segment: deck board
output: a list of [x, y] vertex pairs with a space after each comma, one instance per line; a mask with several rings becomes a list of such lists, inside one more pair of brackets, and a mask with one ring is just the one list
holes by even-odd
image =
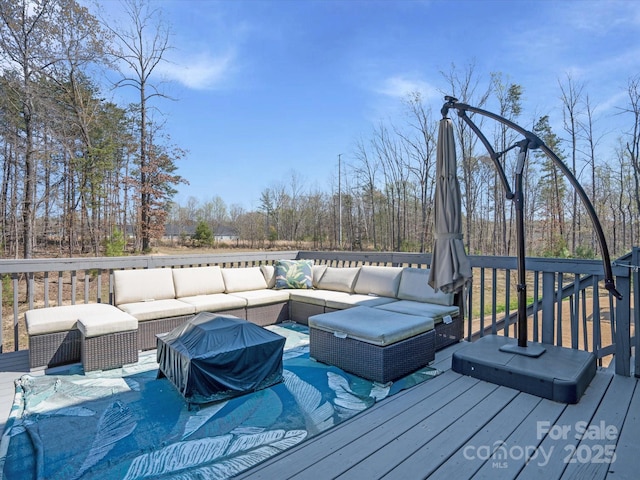
[[[402, 478], [420, 478], [432, 475], [438, 466], [445, 462], [453, 452], [461, 448], [470, 438], [473, 434], [486, 425], [488, 419], [499, 413], [503, 409], [517, 396], [515, 391], [502, 387], [496, 387], [487, 395], [483, 398], [477, 397], [473, 404], [466, 399], [466, 412], [459, 412], [447, 418], [443, 415], [434, 416], [430, 421], [434, 425], [422, 426], [423, 430], [435, 431], [430, 439], [424, 438], [425, 444], [413, 452], [403, 461], [387, 472], [383, 478], [387, 479]], [[422, 444], [421, 432], [414, 428], [415, 441], [418, 446]], [[476, 407], [486, 412], [486, 417], [481, 417], [477, 415]], [[452, 405], [455, 409], [459, 405]]]
[[308, 442], [314, 442], [317, 446], [309, 451], [307, 448], [301, 449], [301, 453], [289, 455], [285, 463], [275, 462], [263, 476], [251, 477], [271, 479], [277, 470], [284, 468], [294, 478], [293, 472], [301, 472], [306, 476], [305, 469], [312, 468], [316, 473], [315, 479], [333, 478], [338, 475], [345, 469], [382, 446], [385, 442], [390, 430], [392, 435], [399, 430], [404, 431], [416, 422], [409, 407], [417, 405], [435, 412], [478, 383], [475, 379], [456, 378], [455, 374], [447, 375], [446, 373], [425, 383], [436, 382], [432, 395], [426, 396], [415, 388], [397, 394], [405, 398], [405, 402], [393, 402], [397, 395], [378, 404], [380, 408], [367, 410], [356, 417], [363, 420], [346, 429], [346, 422], [330, 431], [331, 435], [324, 435], [312, 438]]
[[531, 395], [521, 394], [509, 388], [501, 387], [503, 391], [510, 392], [511, 400], [505, 404], [498, 405], [498, 412], [492, 416], [479, 415], [476, 409], [469, 414], [478, 417], [476, 430], [466, 431], [467, 440], [449, 452], [449, 456], [443, 464], [434, 466], [435, 470], [431, 474], [430, 478], [449, 480], [460, 478], [471, 478], [485, 463], [484, 458], [487, 454], [486, 448], [495, 447], [496, 437], [496, 431], [505, 434], [513, 430], [515, 420], [533, 409], [541, 400]]
[[[615, 428], [616, 436], [614, 440], [603, 438], [589, 438], [588, 434], [583, 435], [561, 478], [561, 479], [606, 478], [610, 464], [605, 461], [606, 457], [602, 450], [605, 446], [610, 445], [615, 449], [619, 433], [622, 429], [623, 425], [637, 382], [636, 378], [616, 375], [612, 380], [595, 414], [591, 420], [590, 425], [598, 427], [602, 425], [606, 428]], [[634, 478], [637, 478], [638, 467]]]
[[[609, 369], [600, 369], [578, 404], [566, 405], [457, 374], [450, 370], [451, 354], [465, 344], [458, 344], [437, 353], [433, 366], [445, 372], [435, 378], [383, 400], [366, 411], [328, 431], [324, 432], [236, 477], [240, 479], [284, 479], [289, 478], [319, 480], [326, 478], [355, 479], [440, 479], [444, 480], [478, 478], [532, 480], [549, 479], [621, 479], [636, 478], [640, 469], [640, 444], [637, 440], [640, 429], [640, 390], [637, 378], [617, 376]], [[3, 430], [13, 402], [15, 379], [28, 372], [28, 351], [0, 354], [0, 426]], [[575, 438], [575, 425], [581, 421], [592, 426], [602, 424], [616, 429], [615, 449], [616, 459], [613, 464], [592, 462], [567, 463], [567, 457], [573, 450], [594, 456], [609, 440]], [[500, 447], [502, 441], [509, 446], [535, 446], [539, 456], [525, 464], [526, 460], [509, 458], [504, 466], [492, 458], [471, 458], [474, 450], [481, 446], [494, 450]], [[553, 438], [538, 431], [539, 422], [572, 429], [566, 438]], [[547, 464], [538, 463], [542, 450], [553, 452]], [[35, 375], [56, 373], [52, 370], [31, 372]]]
[[[566, 405], [546, 399], [537, 399], [537, 404], [530, 411], [523, 410], [517, 417], [513, 417], [514, 430], [503, 438], [498, 437], [498, 445], [495, 451], [495, 456], [487, 460], [479, 471], [472, 478], [484, 478], [507, 479], [515, 478], [525, 465], [528, 459], [534, 455], [537, 447], [542, 440], [536, 433], [537, 423], [543, 420], [548, 420], [553, 424], [561, 414]], [[529, 394], [520, 393], [519, 397]], [[517, 423], [516, 419], [521, 421]]]
[[[460, 479], [469, 478], [535, 478], [561, 478], [566, 469], [566, 449], [572, 449], [572, 440], [554, 440], [538, 431], [538, 422], [547, 422], [551, 425], [574, 425], [579, 421], [590, 423], [598, 420], [597, 411], [610, 413], [602, 418], [605, 422], [614, 422], [622, 414], [637, 428], [638, 417], [627, 413], [632, 402], [640, 403], [640, 389], [629, 390], [628, 385], [636, 385], [638, 379], [621, 377], [623, 386], [614, 390], [609, 388], [615, 376], [610, 370], [600, 369], [579, 404], [566, 405], [503, 387], [494, 388], [488, 396], [476, 395], [477, 391], [470, 387], [457, 395], [463, 399], [453, 414], [444, 406], [426, 418], [418, 406], [421, 400], [434, 400], [437, 390], [459, 388], [458, 379], [473, 380], [450, 371], [450, 359], [452, 351], [438, 352], [435, 365], [446, 371], [443, 375], [384, 401], [340, 426], [340, 432], [334, 435], [334, 429], [323, 433], [237, 477], [243, 479], [293, 478], [318, 480], [324, 478], [356, 479], [363, 478], [392, 480], [398, 478]], [[468, 447], [488, 446], [496, 448], [503, 441], [518, 448], [530, 446], [529, 455], [539, 455], [528, 462], [526, 458], [511, 459], [503, 466], [491, 459], [470, 459]], [[640, 468], [640, 455], [625, 456], [616, 460], [621, 472], [637, 472]], [[577, 470], [575, 474], [583, 478], [605, 479], [607, 469], [595, 468], [586, 471]], [[540, 467], [541, 447], [554, 447], [549, 465]], [[371, 420], [390, 415], [396, 410], [404, 412], [400, 418], [388, 418], [386, 422], [371, 424]], [[406, 416], [414, 413], [415, 431], [406, 430]], [[636, 445], [630, 439], [623, 448], [634, 451]], [[607, 399], [616, 397], [619, 401], [612, 406]], [[611, 478], [631, 478], [626, 473]], [[407, 404], [391, 409], [388, 404]], [[622, 439], [633, 437], [630, 431]], [[365, 424], [379, 431], [373, 433]], [[579, 440], [573, 440], [574, 448]], [[405, 444], [403, 439], [412, 439]]]
[[[567, 451], [577, 447], [578, 441], [573, 433], [567, 431], [567, 436], [558, 432], [556, 435], [545, 435], [544, 439], [539, 446], [541, 452], [538, 456], [549, 459], [545, 462], [533, 461], [528, 463], [520, 473], [517, 479], [528, 480], [539, 480], [544, 477], [553, 478], [560, 478], [567, 466], [565, 460]], [[562, 414], [555, 422], [555, 428], [569, 428], [573, 430], [576, 424], [581, 421], [591, 422], [592, 418], [600, 404], [609, 386], [614, 375], [609, 371], [601, 371], [593, 380], [578, 404], [572, 405], [567, 405]], [[540, 424], [541, 433], [548, 428], [553, 428], [554, 424], [547, 419], [542, 419], [541, 422], [550, 422], [546, 425]]]
[[11, 352], [0, 354], [0, 431], [3, 431], [14, 401], [15, 393], [15, 380], [24, 374], [29, 372], [29, 360], [28, 351], [24, 350], [23, 351]]
[[[374, 445], [372, 435], [366, 435], [349, 444], [344, 453], [343, 461], [339, 462], [337, 458], [328, 457], [314, 467], [323, 471], [331, 469], [329, 478], [352, 479], [379, 477], [395, 467], [385, 459], [391, 458], [398, 461], [411, 455], [422, 444], [428, 441], [449, 427], [458, 414], [459, 410], [465, 408], [465, 398], [470, 396], [476, 398], [486, 398], [498, 387], [481, 382], [475, 382], [471, 387], [453, 395], [442, 395], [438, 392], [426, 398], [405, 411], [401, 419], [396, 418], [388, 428], [381, 432], [370, 432], [376, 436]], [[365, 455], [364, 449], [365, 445], [370, 453]]]
[[638, 438], [640, 431], [640, 389], [637, 382], [635, 388], [620, 435], [616, 449], [616, 460], [612, 465], [607, 474], [606, 480], [636, 478], [639, 476], [640, 464], [640, 442]]

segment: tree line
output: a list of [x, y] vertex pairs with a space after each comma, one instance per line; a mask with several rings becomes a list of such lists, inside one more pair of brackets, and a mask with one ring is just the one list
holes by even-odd
[[[0, 232], [3, 257], [29, 258], [39, 251], [60, 255], [119, 253], [126, 244], [131, 252], [146, 252], [172, 230], [183, 243], [210, 243], [220, 229], [234, 232], [243, 247], [264, 248], [285, 243], [319, 249], [430, 251], [433, 244], [433, 210], [437, 132], [441, 102], [433, 108], [419, 92], [408, 93], [402, 104], [406, 115], [396, 121], [381, 121], [355, 141], [332, 182], [309, 190], [303, 177], [294, 171], [286, 183], [274, 183], [262, 190], [258, 208], [250, 212], [237, 205], [227, 206], [220, 196], [204, 201], [190, 197], [183, 206], [172, 201], [178, 184], [187, 181], [176, 174], [176, 165], [187, 153], [171, 142], [155, 112], [165, 96], [152, 77], [169, 48], [169, 28], [160, 11], [143, 0], [122, 0], [127, 22], [116, 22], [97, 16], [73, 0], [0, 0], [0, 151], [3, 159], [0, 189]], [[628, 79], [625, 104], [618, 111], [627, 123], [625, 130], [607, 134], [585, 85], [567, 76], [558, 79], [556, 115], [527, 116], [522, 106], [526, 88], [499, 72], [483, 78], [471, 64], [441, 72], [443, 91], [465, 103], [490, 110], [536, 133], [566, 164], [588, 193], [605, 231], [611, 252], [623, 253], [636, 243], [640, 232], [640, 76]], [[575, 192], [553, 162], [534, 149], [527, 158], [524, 175], [526, 241], [528, 255], [598, 257], [599, 246], [588, 215]], [[482, 143], [463, 121], [452, 112], [456, 132], [458, 172], [462, 192], [464, 240], [470, 254], [515, 255], [514, 208]], [[475, 115], [473, 119], [490, 139], [508, 178], [513, 178], [517, 152], [509, 149], [520, 139], [513, 131]], [[104, 98], [105, 71], [110, 73], [111, 87], [132, 89], [138, 101], [123, 106]]]
[[[164, 96], [150, 78], [168, 48], [169, 31], [159, 12], [142, 0], [122, 0], [121, 5], [129, 22], [115, 22], [99, 18], [74, 0], [0, 0], [0, 53], [2, 60], [0, 79], [0, 145], [3, 162], [0, 202], [0, 233], [4, 256], [31, 258], [37, 248], [52, 247], [61, 254], [100, 254], [111, 237], [125, 232], [135, 238], [135, 250], [148, 251], [151, 240], [163, 232], [166, 221], [166, 207], [182, 178], [176, 174], [176, 163], [185, 152], [170, 143], [160, 121], [151, 116], [151, 98]], [[106, 70], [115, 74], [112, 88], [132, 88], [139, 101], [123, 106], [105, 99], [102, 89]]]
[[[286, 181], [266, 187], [261, 193], [258, 209], [248, 212], [238, 206], [228, 207], [218, 195], [204, 202], [191, 196], [184, 205], [172, 204], [169, 221], [179, 231], [192, 232], [195, 224], [205, 225], [214, 232], [222, 227], [233, 227], [243, 247], [266, 248], [280, 241], [296, 246], [323, 249], [367, 249], [401, 251], [430, 251], [433, 244], [433, 227], [437, 132], [441, 103], [434, 110], [417, 91], [403, 99], [405, 116], [398, 122], [379, 122], [368, 135], [357, 140], [340, 172], [326, 188], [305, 189], [305, 179], [295, 171]], [[628, 79], [626, 104], [618, 111], [628, 123], [608, 144], [602, 126], [606, 119], [597, 115], [597, 106], [590, 100], [586, 85], [566, 76], [558, 79], [557, 119], [547, 115], [526, 118], [522, 105], [525, 88], [497, 72], [483, 79], [471, 64], [461, 69], [455, 66], [441, 74], [448, 91], [462, 102], [494, 112], [536, 134], [565, 164], [584, 189], [596, 211], [611, 253], [622, 255], [638, 242], [640, 202], [640, 76]], [[594, 258], [601, 254], [595, 229], [577, 193], [554, 162], [539, 150], [531, 150], [524, 165], [525, 229], [527, 255], [535, 256]], [[452, 111], [456, 131], [458, 174], [462, 193], [464, 242], [470, 254], [515, 255], [516, 235], [514, 204], [508, 198], [492, 160], [476, 134]], [[491, 142], [495, 152], [505, 152], [499, 159], [510, 182], [514, 175], [518, 150], [509, 150], [521, 138], [517, 132], [473, 114], [469, 114]], [[190, 245], [192, 235], [183, 235], [181, 241]], [[554, 131], [553, 125], [562, 125], [561, 131]]]

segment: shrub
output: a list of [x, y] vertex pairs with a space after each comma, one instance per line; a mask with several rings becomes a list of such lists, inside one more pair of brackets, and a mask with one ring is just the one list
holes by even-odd
[[123, 232], [116, 228], [113, 232], [112, 235], [105, 240], [105, 256], [109, 257], [122, 256], [125, 254], [125, 248], [126, 244]]
[[200, 220], [196, 226], [195, 231], [192, 237], [199, 245], [210, 246], [213, 242], [213, 233], [207, 222]]

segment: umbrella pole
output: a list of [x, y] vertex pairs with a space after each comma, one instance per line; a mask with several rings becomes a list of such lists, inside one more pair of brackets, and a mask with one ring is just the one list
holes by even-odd
[[535, 148], [535, 145], [531, 145], [529, 139], [525, 139], [517, 143], [520, 148], [518, 159], [515, 170], [515, 190], [513, 193], [513, 200], [515, 204], [517, 245], [517, 275], [518, 279], [517, 290], [518, 309], [517, 312], [517, 326], [518, 340], [517, 345], [509, 344], [501, 346], [499, 350], [505, 352], [514, 353], [531, 357], [538, 357], [545, 353], [546, 348], [537, 343], [528, 344], [528, 331], [526, 307], [527, 300], [526, 291], [525, 245], [524, 226], [524, 210], [523, 177], [524, 165], [529, 147]]
[[528, 334], [526, 308], [526, 280], [525, 257], [524, 215], [523, 174], [528, 145], [526, 140], [520, 143], [520, 151], [516, 167], [515, 178], [515, 195], [514, 199], [515, 205], [516, 222], [517, 238], [517, 274], [518, 278], [517, 291], [518, 308], [517, 313], [518, 347], [527, 347], [528, 339]]

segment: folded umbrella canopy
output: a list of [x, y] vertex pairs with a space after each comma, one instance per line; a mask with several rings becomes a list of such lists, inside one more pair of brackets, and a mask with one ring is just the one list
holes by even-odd
[[452, 121], [448, 118], [444, 118], [440, 121], [437, 145], [436, 168], [435, 213], [435, 238], [429, 279], [428, 283], [435, 291], [440, 290], [446, 293], [453, 293], [458, 291], [471, 279], [472, 273], [470, 262], [465, 251], [462, 238], [462, 216], [460, 187], [457, 176], [456, 155]]

